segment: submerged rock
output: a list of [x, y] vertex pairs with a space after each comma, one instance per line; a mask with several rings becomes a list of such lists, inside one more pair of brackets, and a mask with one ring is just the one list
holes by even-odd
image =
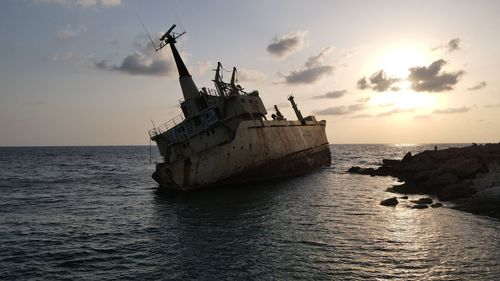
[[444, 206], [442, 205], [444, 204], [438, 202], [430, 205], [432, 208], [436, 208]]
[[373, 168], [362, 168], [358, 166], [353, 166], [347, 170], [348, 173], [352, 173], [364, 175], [369, 175], [373, 176], [377, 175], [375, 173], [376, 170]]
[[417, 209], [424, 209], [428, 208], [428, 205], [424, 204], [418, 204], [414, 205], [410, 208]]
[[346, 171], [349, 173], [359, 173], [362, 169], [361, 167], [357, 166], [353, 166]]
[[416, 194], [423, 193], [423, 190], [421, 186], [416, 185], [412, 184], [404, 183], [405, 184], [397, 185], [393, 186], [386, 189], [386, 191], [391, 192], [393, 192], [403, 194]]
[[400, 203], [399, 202], [396, 197], [391, 197], [393, 198], [389, 198], [381, 201], [380, 204], [380, 205], [387, 206], [395, 206]]
[[411, 200], [410, 202], [417, 204], [432, 204], [433, 202], [434, 201], [430, 198], [421, 198], [417, 200]]

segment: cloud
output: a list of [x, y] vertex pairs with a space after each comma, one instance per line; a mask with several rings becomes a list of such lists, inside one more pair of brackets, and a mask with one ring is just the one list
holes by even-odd
[[370, 118], [374, 117], [370, 114], [356, 114], [358, 115], [354, 115], [349, 118], [355, 119]]
[[332, 65], [322, 64], [326, 56], [330, 49], [331, 48], [327, 47], [320, 51], [321, 52], [317, 55], [309, 57], [305, 63], [301, 70], [293, 70], [288, 74], [283, 76], [285, 79], [285, 83], [292, 84], [312, 84], [324, 77], [327, 76], [333, 72], [334, 68]]
[[500, 103], [496, 104], [489, 104], [483, 106], [486, 108], [493, 108], [500, 107]]
[[206, 61], [197, 61], [195, 65], [192, 66], [192, 70], [190, 71], [193, 75], [200, 76], [204, 75], [206, 73], [213, 68], [213, 64], [212, 61], [208, 60]]
[[378, 92], [384, 92], [389, 90], [398, 92], [399, 88], [396, 84], [401, 81], [401, 79], [392, 77], [393, 78], [388, 78], [384, 70], [380, 70], [371, 75], [368, 81], [365, 76], [357, 81], [357, 87], [360, 89], [371, 89]]
[[402, 109], [396, 108], [376, 115], [376, 117], [392, 116], [390, 115], [402, 113], [414, 112], [414, 109]]
[[332, 107], [321, 110], [314, 111], [313, 113], [317, 115], [347, 115], [356, 112], [360, 111], [366, 108], [365, 104], [361, 103], [357, 103], [359, 104], [354, 104], [346, 106], [342, 106]]
[[322, 95], [314, 96], [311, 98], [316, 99], [336, 99], [341, 97], [348, 93], [348, 91], [346, 90], [336, 90], [338, 91], [334, 91], [328, 92]]
[[168, 61], [160, 59], [153, 59], [149, 58], [144, 55], [139, 53], [137, 53], [126, 56], [120, 65], [111, 65], [105, 60], [95, 62], [94, 66], [98, 69], [103, 70], [114, 71], [118, 71], [126, 74], [135, 75], [162, 76], [170, 75], [173, 69], [172, 64]]
[[440, 110], [441, 109], [434, 110], [433, 113], [438, 114], [453, 114], [464, 113], [470, 111], [470, 109], [471, 108], [463, 106], [465, 107], [455, 108], [448, 108]]
[[238, 81], [242, 82], [251, 81], [261, 81], [266, 79], [266, 75], [263, 73], [257, 70], [251, 69], [238, 69], [237, 76]]
[[311, 84], [317, 81], [323, 77], [329, 74], [334, 70], [333, 66], [329, 65], [322, 65], [324, 66], [319, 66], [311, 68], [307, 68], [302, 70], [296, 71], [291, 71], [285, 78], [286, 83], [293, 84]]
[[460, 49], [460, 47], [461, 39], [459, 38], [453, 38], [455, 39], [451, 39], [446, 46], [449, 52], [455, 51]]
[[305, 64], [305, 67], [308, 68], [316, 67], [321, 65], [325, 59], [325, 58], [332, 50], [332, 48], [331, 47], [327, 47], [323, 49], [322, 49], [318, 55], [309, 57]]
[[365, 89], [369, 88], [369, 84], [366, 78], [367, 77], [363, 77], [357, 81], [357, 88], [360, 89], [364, 90]]
[[47, 4], [53, 4], [63, 6], [76, 6], [84, 8], [95, 7], [99, 6], [100, 7], [112, 7], [117, 6], [121, 4], [121, 0], [34, 0], [34, 3]]
[[[171, 55], [167, 52], [155, 52], [152, 43], [146, 40], [142, 40], [142, 35], [137, 38], [142, 42], [134, 42], [135, 52], [126, 56], [120, 64], [111, 64], [108, 60], [104, 59], [99, 61], [94, 60], [93, 65], [95, 69], [119, 72], [125, 74], [134, 75], [157, 76], [157, 77], [164, 76], [170, 76], [174, 74], [176, 69]], [[200, 67], [203, 67], [203, 63], [200, 63]], [[198, 71], [196, 67], [193, 70]]]
[[271, 54], [279, 58], [283, 58], [299, 50], [304, 46], [305, 42], [305, 36], [306, 32], [302, 31], [295, 31], [297, 32], [292, 32], [284, 35], [280, 37], [274, 37], [272, 43], [267, 46], [267, 51]]
[[87, 31], [87, 27], [84, 25], [80, 25], [76, 27], [71, 27], [73, 26], [69, 24], [61, 28], [57, 31], [56, 36], [57, 38], [62, 40], [69, 39], [75, 37], [80, 33]]
[[456, 51], [461, 49], [460, 44], [463, 41], [459, 38], [454, 38], [450, 40], [445, 44], [441, 45], [439, 45], [431, 49], [432, 50], [446, 49], [449, 53], [450, 52]]
[[400, 89], [396, 86], [393, 85], [401, 80], [402, 79], [396, 78], [388, 78], [383, 70], [380, 70], [372, 75], [369, 80], [373, 90], [380, 92], [382, 92], [386, 91], [390, 89], [394, 91], [396, 91]]
[[456, 72], [441, 72], [442, 67], [446, 64], [446, 61], [442, 59], [432, 62], [428, 67], [423, 66], [419, 67], [413, 67], [409, 69], [410, 73], [407, 79], [412, 83], [411, 85], [412, 89], [418, 92], [438, 92], [452, 90], [454, 85], [458, 83], [458, 82], [461, 77], [465, 72], [461, 70]]
[[368, 97], [364, 97], [356, 100], [358, 102], [362, 103], [366, 103], [371, 100], [371, 97], [367, 96]]
[[479, 90], [485, 88], [487, 84], [486, 81], [483, 81], [474, 86], [468, 88], [469, 91]]

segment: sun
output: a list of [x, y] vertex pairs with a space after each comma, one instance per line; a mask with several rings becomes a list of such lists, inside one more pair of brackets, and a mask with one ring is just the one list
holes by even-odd
[[376, 69], [382, 69], [386, 72], [388, 76], [404, 79], [408, 76], [409, 68], [417, 66], [427, 65], [429, 60], [427, 56], [427, 51], [425, 51], [420, 47], [415, 45], [409, 44], [401, 44], [384, 48], [380, 55], [376, 60], [375, 65]]
[[383, 48], [374, 61], [372, 65], [373, 69], [378, 70], [384, 70], [388, 78], [395, 78], [402, 79], [395, 85], [398, 89], [395, 91], [391, 91], [379, 93], [374, 93], [371, 100], [372, 104], [383, 107], [391, 107], [406, 110], [418, 108], [428, 108], [436, 105], [436, 100], [434, 96], [416, 92], [411, 89], [411, 82], [407, 80], [410, 68], [418, 66], [428, 65], [430, 60], [429, 51], [423, 46], [413, 43], [401, 43]]

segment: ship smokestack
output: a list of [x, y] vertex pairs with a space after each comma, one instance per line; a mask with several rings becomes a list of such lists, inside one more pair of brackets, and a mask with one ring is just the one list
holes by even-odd
[[305, 125], [305, 121], [303, 117], [294, 100], [294, 98], [291, 94], [288, 99], [290, 101], [293, 108], [298, 119], [301, 123], [303, 125]]

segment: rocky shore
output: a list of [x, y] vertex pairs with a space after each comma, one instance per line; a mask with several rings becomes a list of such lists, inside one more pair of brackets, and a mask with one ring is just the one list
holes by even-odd
[[429, 150], [413, 155], [409, 151], [401, 160], [383, 159], [381, 167], [375, 168], [364, 168], [355, 166], [350, 168], [347, 172], [358, 174], [374, 176], [392, 176], [398, 178], [403, 184], [391, 187], [387, 191], [405, 194], [424, 194], [435, 195], [441, 201], [469, 198], [472, 200], [459, 200], [461, 204], [470, 208], [479, 208], [484, 207], [485, 199], [490, 207], [499, 208], [500, 204], [499, 198], [500, 184], [500, 143], [479, 145], [475, 144], [466, 147]]

